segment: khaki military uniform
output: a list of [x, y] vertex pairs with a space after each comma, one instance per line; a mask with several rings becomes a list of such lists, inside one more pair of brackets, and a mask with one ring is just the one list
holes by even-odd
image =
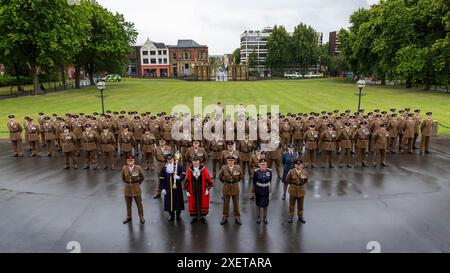
[[423, 120], [420, 126], [421, 134], [421, 140], [420, 149], [425, 151], [428, 152], [429, 148], [429, 146], [430, 138], [432, 134], [432, 130], [433, 120], [429, 119], [424, 119], [426, 120]]
[[277, 179], [281, 179], [281, 172], [282, 154], [282, 150], [280, 145], [279, 143], [277, 147], [275, 150], [271, 151], [267, 151], [266, 154], [267, 164], [268, 168], [272, 169], [273, 164], [275, 164], [275, 167], [277, 175]]
[[382, 165], [386, 165], [385, 158], [387, 148], [387, 144], [389, 136], [389, 132], [388, 131], [384, 131], [380, 129], [375, 133], [373, 137], [374, 143], [374, 150], [375, 152], [373, 158], [373, 166], [376, 166], [377, 163]]
[[239, 152], [240, 166], [243, 173], [244, 174], [247, 168], [248, 174], [250, 177], [252, 173], [251, 171], [250, 162], [253, 151], [256, 147], [256, 146], [253, 141], [249, 140], [242, 140], [237, 143], [237, 149]]
[[135, 141], [133, 134], [130, 132], [125, 133], [125, 131], [121, 131], [123, 132], [119, 133], [118, 142], [120, 146], [120, 151], [123, 163], [125, 164], [126, 162], [127, 157], [132, 155], [132, 151]]
[[223, 165], [222, 160], [222, 155], [224, 148], [225, 150], [225, 145], [223, 140], [215, 140], [215, 139], [209, 142], [209, 150], [211, 151], [212, 167], [213, 177], [216, 177], [216, 172], [217, 166], [218, 164], [219, 172]]
[[292, 220], [295, 210], [295, 206], [297, 203], [297, 213], [298, 217], [303, 217], [304, 200], [305, 192], [305, 185], [308, 181], [308, 173], [304, 170], [298, 170], [295, 168], [288, 172], [286, 179], [286, 183], [288, 184], [289, 202], [289, 216]]
[[296, 122], [293, 126], [293, 137], [292, 135], [294, 147], [300, 154], [302, 151], [303, 141], [304, 131], [304, 127], [302, 122]]
[[356, 140], [355, 144], [356, 152], [356, 164], [367, 166], [367, 162], [365, 161], [366, 151], [368, 149], [370, 132], [368, 128], [358, 128], [354, 133], [352, 138]]
[[37, 155], [39, 151], [39, 138], [40, 130], [39, 125], [31, 123], [32, 124], [28, 124], [27, 129], [27, 137], [29, 145], [31, 149], [31, 156], [37, 156]]
[[141, 194], [141, 189], [140, 184], [142, 184], [144, 180], [144, 174], [142, 169], [139, 165], [134, 165], [130, 171], [130, 166], [124, 166], [122, 170], [122, 180], [124, 184], [124, 193], [126, 204], [127, 218], [132, 219], [132, 200], [134, 199], [138, 210], [138, 214], [141, 219], [144, 215]]
[[339, 164], [341, 167], [344, 163], [348, 166], [351, 166], [351, 160], [352, 140], [352, 132], [350, 128], [345, 128], [341, 130], [340, 131], [338, 135], [338, 139], [340, 143], [341, 153]]
[[397, 119], [398, 118], [391, 118], [388, 123], [389, 138], [388, 145], [388, 150], [391, 152], [395, 152], [395, 145], [397, 141], [398, 133], [398, 129], [399, 123]]
[[44, 134], [45, 143], [47, 148], [48, 154], [46, 155], [50, 156], [54, 156], [55, 151], [56, 131], [52, 123], [48, 122], [44, 122], [43, 127], [42, 125], [42, 130]]
[[145, 159], [145, 164], [146, 168], [153, 168], [154, 158], [156, 150], [156, 141], [155, 137], [151, 134], [143, 134], [140, 141], [142, 146], [142, 150], [144, 161]]
[[223, 218], [229, 218], [229, 208], [230, 198], [233, 201], [234, 215], [236, 219], [240, 219], [239, 200], [239, 195], [240, 191], [239, 182], [242, 180], [243, 176], [242, 172], [239, 166], [234, 164], [231, 169], [228, 165], [224, 165], [221, 169], [218, 176], [219, 180], [223, 183], [223, 199], [224, 203], [223, 210]]
[[189, 164], [193, 164], [192, 163], [194, 157], [199, 157], [201, 163], [205, 163], [208, 157], [206, 150], [202, 147], [198, 147], [198, 149], [193, 148], [195, 147], [189, 147], [187, 151], [187, 160]]
[[329, 130], [325, 130], [321, 135], [320, 140], [322, 144], [322, 167], [325, 167], [327, 163], [331, 168], [333, 165], [333, 155], [335, 151], [336, 146], [336, 142], [337, 136], [335, 131], [334, 130], [330, 131]]
[[77, 167], [76, 149], [77, 139], [74, 133], [70, 133], [64, 134], [66, 133], [62, 133], [59, 138], [60, 138], [61, 147], [64, 154], [65, 160], [65, 166], [68, 168], [70, 165], [70, 160], [76, 169]]
[[114, 154], [115, 150], [116, 142], [115, 136], [110, 132], [106, 133], [108, 134], [102, 133], [100, 134], [99, 139], [100, 137], [100, 142], [101, 148], [104, 167], [105, 168], [109, 167], [110, 169], [114, 168]]
[[309, 131], [306, 131], [303, 137], [305, 144], [305, 162], [306, 162], [305, 166], [308, 167], [308, 166], [315, 167], [315, 157], [318, 146], [319, 135], [317, 131], [313, 131], [307, 130]]
[[412, 152], [413, 147], [414, 133], [414, 129], [415, 123], [414, 119], [411, 120], [407, 119], [404, 125], [403, 144], [403, 150], [408, 152]]
[[97, 158], [99, 138], [97, 131], [95, 131], [91, 129], [88, 133], [88, 131], [83, 131], [81, 139], [81, 143], [84, 149], [85, 153], [86, 167], [93, 165], [95, 169], [97, 166]]
[[23, 130], [22, 126], [17, 122], [15, 121], [13, 122], [8, 122], [7, 124], [10, 134], [9, 138], [14, 152], [14, 156], [23, 156], [23, 149], [22, 136], [21, 134]]

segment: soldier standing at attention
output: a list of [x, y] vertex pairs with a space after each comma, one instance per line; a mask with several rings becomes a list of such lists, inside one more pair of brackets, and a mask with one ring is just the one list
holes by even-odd
[[420, 128], [421, 119], [420, 114], [420, 109], [417, 109], [414, 111], [415, 113], [413, 118], [415, 122], [414, 131], [413, 148], [414, 150], [418, 149], [416, 145], [418, 136], [419, 136]]
[[386, 129], [386, 124], [382, 124], [379, 130], [375, 133], [373, 137], [374, 145], [374, 149], [375, 153], [373, 157], [373, 167], [376, 167], [377, 163], [383, 165], [381, 166], [386, 167], [388, 166], [385, 161], [385, 157], [387, 148], [387, 142], [389, 137], [389, 133]]
[[85, 166], [83, 169], [89, 169], [92, 165], [94, 170], [97, 169], [97, 161], [98, 145], [100, 140], [97, 132], [93, 130], [92, 131], [91, 123], [90, 125], [89, 123], [85, 125], [85, 130], [82, 134], [82, 138], [81, 141], [83, 148], [84, 146], [85, 153], [85, 157], [86, 161]]
[[415, 121], [412, 113], [410, 113], [404, 125], [403, 145], [403, 152], [407, 152], [406, 151], [410, 154], [412, 154], [413, 143], [414, 137], [414, 131]]
[[222, 152], [221, 160], [222, 162], [222, 166], [226, 165], [227, 164], [227, 160], [230, 156], [234, 158], [235, 158], [235, 163], [238, 164], [239, 164], [239, 152], [234, 149], [234, 142], [232, 141], [226, 141], [226, 143], [227, 149]]
[[398, 120], [397, 115], [396, 113], [392, 113], [387, 125], [390, 137], [388, 143], [388, 149], [390, 153], [394, 153], [394, 154], [398, 153], [395, 151], [395, 145], [397, 140], [398, 134], [398, 128], [399, 124]]
[[200, 147], [200, 141], [198, 140], [194, 140], [193, 143], [193, 147], [190, 147], [187, 151], [187, 157], [188, 165], [192, 164], [193, 158], [196, 157], [200, 158], [200, 161], [203, 165], [206, 161], [207, 159], [207, 154], [206, 150], [202, 147]]
[[[43, 112], [39, 112], [41, 113], [38, 113], [38, 123], [41, 129], [43, 126], [45, 118], [45, 114]], [[45, 134], [43, 130], [40, 130], [40, 141], [41, 141], [43, 146], [47, 145], [46, 144]]]
[[216, 169], [218, 168], [220, 172], [220, 170], [222, 166], [222, 160], [221, 162], [222, 153], [225, 147], [224, 145], [224, 141], [220, 138], [218, 133], [215, 133], [214, 136], [213, 140], [211, 140], [209, 150], [210, 148], [211, 153], [212, 165], [212, 169], [213, 175], [212, 179], [216, 178]]
[[368, 148], [369, 142], [370, 131], [367, 127], [367, 122], [365, 121], [361, 121], [360, 124], [360, 128], [359, 128], [355, 131], [353, 135], [353, 139], [355, 139], [356, 159], [356, 165], [358, 165], [366, 167], [368, 166], [366, 161], [365, 160], [366, 152]]
[[429, 144], [430, 138], [432, 134], [433, 119], [432, 118], [432, 112], [427, 112], [426, 115], [426, 119], [423, 120], [420, 126], [421, 134], [421, 139], [420, 150], [426, 152], [424, 153], [430, 154], [429, 149]]
[[269, 201], [271, 196], [271, 189], [272, 171], [267, 168], [267, 159], [263, 158], [259, 160], [259, 168], [255, 172], [253, 178], [253, 188], [255, 195], [256, 206], [257, 216], [257, 224], [260, 224], [261, 220], [261, 216], [263, 216], [263, 220], [264, 224], [268, 224], [267, 217]]
[[305, 132], [303, 138], [305, 142], [305, 151], [306, 169], [309, 165], [312, 169], [316, 167], [315, 162], [315, 158], [316, 152], [318, 145], [318, 140], [319, 138], [318, 133], [315, 129], [315, 125], [314, 124], [310, 124], [309, 126], [309, 130]]
[[297, 211], [298, 219], [302, 224], [306, 223], [306, 222], [303, 216], [303, 212], [305, 191], [305, 185], [308, 181], [308, 173], [303, 169], [303, 165], [301, 160], [295, 161], [295, 169], [290, 170], [286, 178], [286, 182], [289, 186], [289, 197], [290, 202], [289, 209], [289, 216], [288, 223], [292, 223], [295, 210], [295, 206], [297, 203]]
[[248, 174], [250, 178], [251, 176], [252, 174], [250, 166], [250, 161], [255, 145], [253, 141], [249, 140], [249, 136], [250, 135], [246, 134], [245, 139], [238, 142], [237, 143], [237, 150], [239, 151], [239, 155], [241, 171], [242, 171], [244, 176], [246, 169], [247, 169]]
[[286, 194], [287, 188], [286, 177], [289, 171], [294, 168], [294, 163], [300, 158], [299, 153], [295, 152], [294, 149], [294, 145], [289, 143], [288, 147], [288, 151], [284, 152], [283, 155], [282, 159], [283, 167], [283, 172], [282, 181], [284, 185], [283, 189], [283, 193], [282, 200], [286, 200]]
[[165, 165], [166, 157], [167, 156], [173, 152], [171, 147], [168, 145], [166, 145], [166, 142], [162, 136], [159, 142], [159, 146], [156, 147], [155, 156], [157, 163], [156, 168], [156, 172], [158, 179], [158, 184], [156, 188], [155, 189], [155, 194], [153, 198], [154, 199], [160, 198], [161, 196], [161, 192], [159, 184], [159, 179], [161, 170], [164, 166]]
[[15, 157], [23, 157], [23, 149], [22, 138], [21, 134], [23, 130], [22, 126], [16, 121], [15, 120], [15, 116], [11, 114], [7, 116], [9, 120], [7, 124], [10, 134], [10, 139], [12, 147], [14, 152], [12, 156]]
[[105, 170], [109, 168], [114, 170], [114, 155], [116, 143], [116, 141], [115, 137], [113, 133], [109, 132], [109, 127], [104, 125], [103, 130], [103, 131], [100, 135], [100, 141], [103, 160], [104, 167], [102, 168]]
[[155, 136], [151, 134], [150, 128], [146, 128], [144, 133], [141, 138], [140, 142], [142, 146], [142, 150], [143, 156], [145, 163], [145, 170], [154, 169], [153, 162], [154, 164], [154, 159], [156, 147], [156, 141]]
[[65, 160], [65, 165], [64, 169], [69, 169], [70, 167], [70, 162], [71, 160], [74, 167], [74, 170], [78, 168], [77, 164], [76, 151], [77, 139], [74, 133], [69, 132], [69, 126], [65, 125], [63, 128], [63, 133], [59, 136], [61, 145]]
[[39, 151], [39, 139], [40, 129], [38, 124], [34, 124], [32, 118], [29, 118], [29, 122], [27, 125], [27, 136], [30, 148], [31, 148], [31, 155], [29, 156], [37, 156], [37, 155]]
[[344, 163], [344, 160], [347, 165], [348, 168], [352, 168], [351, 161], [352, 140], [353, 134], [352, 135], [351, 125], [348, 121], [347, 123], [346, 121], [344, 129], [340, 130], [338, 137], [340, 141], [341, 153], [341, 157], [339, 163], [339, 167], [342, 168]]
[[124, 184], [124, 193], [126, 204], [127, 216], [123, 222], [123, 224], [129, 223], [132, 219], [132, 202], [133, 198], [137, 207], [140, 219], [140, 223], [143, 224], [145, 223], [143, 207], [142, 203], [141, 190], [140, 184], [142, 184], [144, 180], [144, 175], [143, 171], [141, 167], [135, 164], [134, 156], [127, 156], [127, 163], [122, 169], [122, 180]]
[[322, 168], [325, 168], [327, 163], [330, 168], [334, 168], [333, 163], [333, 155], [335, 151], [336, 139], [336, 133], [333, 128], [334, 128], [334, 125], [330, 122], [327, 126], [327, 130], [323, 131], [321, 135], [320, 140], [322, 144], [322, 152], [323, 150], [322, 157]]
[[56, 131], [54, 126], [51, 122], [49, 117], [45, 117], [43, 121], [42, 130], [44, 133], [44, 138], [46, 143], [47, 151], [47, 156], [54, 156], [55, 154], [55, 140], [56, 138], [55, 133]]
[[235, 158], [230, 155], [227, 159], [227, 165], [222, 166], [218, 176], [219, 180], [223, 183], [223, 217], [220, 223], [222, 225], [228, 222], [229, 212], [229, 208], [230, 198], [233, 202], [235, 221], [238, 225], [241, 225], [239, 205], [239, 198], [240, 188], [239, 183], [242, 179], [243, 175], [239, 166], [235, 164]]
[[120, 146], [120, 152], [123, 164], [124, 163], [126, 163], [127, 158], [132, 155], [132, 151], [135, 140], [133, 135], [129, 130], [129, 126], [125, 124], [125, 125], [122, 126], [123, 128], [122, 132], [120, 132], [118, 140], [118, 142]]
[[273, 163], [275, 163], [275, 167], [277, 176], [277, 180], [281, 181], [282, 178], [281, 173], [282, 152], [281, 143], [278, 141], [274, 141], [273, 146], [274, 144], [273, 150], [270, 150], [266, 152], [266, 158], [268, 162], [267, 163], [269, 168], [272, 168]]

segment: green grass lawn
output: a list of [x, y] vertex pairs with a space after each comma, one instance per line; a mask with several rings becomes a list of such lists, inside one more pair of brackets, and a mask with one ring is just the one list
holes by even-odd
[[[108, 110], [129, 110], [158, 112], [163, 111], [170, 112], [174, 105], [183, 104], [193, 107], [194, 97], [200, 95], [203, 99], [203, 107], [208, 104], [214, 104], [220, 101], [224, 104], [253, 104], [280, 105], [280, 112], [294, 112], [329, 111], [350, 109], [355, 112], [357, 108], [357, 89], [354, 83], [346, 83], [333, 79], [287, 80], [277, 80], [250, 82], [190, 82], [175, 80], [163, 80], [128, 79], [120, 83], [107, 83], [105, 105]], [[79, 90], [70, 90], [38, 96], [30, 96], [0, 100], [0, 138], [7, 137], [6, 123], [8, 114], [14, 113], [21, 123], [25, 115], [35, 116], [41, 111], [49, 115], [53, 113], [63, 114], [67, 112], [76, 113], [80, 112], [91, 113], [95, 111], [101, 112], [101, 102], [98, 97], [99, 93], [95, 87], [90, 87]], [[436, 120], [445, 125], [450, 126], [450, 94], [430, 91], [403, 89], [395, 87], [367, 86], [364, 90], [365, 95], [362, 99], [362, 108], [371, 111], [376, 108], [388, 110], [392, 108], [400, 109], [408, 107], [412, 109], [420, 108], [423, 114], [428, 111], [432, 111]], [[440, 134], [449, 134], [450, 130], [440, 127]]]

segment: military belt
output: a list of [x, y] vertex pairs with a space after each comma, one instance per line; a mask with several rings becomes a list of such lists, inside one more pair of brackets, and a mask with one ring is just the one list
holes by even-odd
[[270, 182], [268, 183], [263, 183], [265, 184], [258, 182], [255, 184], [260, 187], [269, 187], [270, 186]]
[[232, 182], [228, 181], [224, 181], [224, 183], [231, 184], [239, 183], [238, 182], [232, 181], [230, 181]]

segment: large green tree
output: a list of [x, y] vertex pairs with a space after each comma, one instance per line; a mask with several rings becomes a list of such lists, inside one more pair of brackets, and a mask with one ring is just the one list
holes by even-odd
[[39, 73], [47, 67], [51, 67], [57, 65], [62, 65], [63, 61], [74, 54], [79, 51], [83, 42], [83, 36], [79, 34], [84, 32], [87, 25], [83, 21], [84, 17], [80, 14], [78, 5], [69, 5], [66, 0], [38, 0], [16, 1], [0, 0], [0, 49], [4, 58], [12, 62], [20, 58], [29, 68], [33, 81], [33, 89], [35, 94], [40, 92]]
[[241, 49], [239, 48], [237, 48], [233, 51], [232, 56], [232, 62], [235, 64], [240, 64], [240, 59]]
[[303, 72], [307, 72], [309, 67], [317, 64], [319, 55], [319, 47], [317, 39], [317, 33], [312, 27], [302, 23], [295, 27], [294, 32], [292, 36], [292, 46], [293, 58], [294, 62], [300, 66]]
[[277, 26], [275, 25], [271, 34], [268, 38], [266, 46], [268, 51], [267, 61], [266, 62], [269, 67], [274, 68], [282, 68], [287, 66], [292, 65], [293, 61], [293, 51], [291, 42], [291, 38], [286, 30], [283, 26]]
[[79, 53], [75, 55], [74, 62], [76, 71], [76, 86], [79, 87], [80, 77], [80, 70], [85, 71], [88, 75], [91, 84], [94, 84], [94, 75], [106, 71], [112, 73], [122, 74], [126, 60], [126, 55], [131, 51], [131, 45], [135, 43], [137, 36], [137, 32], [133, 23], [127, 22], [121, 14], [117, 13], [112, 13], [94, 1], [86, 1], [81, 4], [90, 23], [90, 28], [86, 33], [86, 37], [89, 42], [84, 45]]

